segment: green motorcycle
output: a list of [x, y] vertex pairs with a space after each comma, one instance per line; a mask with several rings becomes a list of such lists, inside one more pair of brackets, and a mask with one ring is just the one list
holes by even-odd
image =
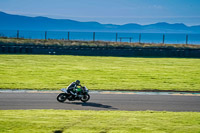
[[68, 99], [70, 101], [80, 100], [85, 103], [90, 99], [90, 95], [89, 94], [88, 95], [89, 91], [86, 87], [87, 86], [82, 87], [81, 85], [81, 88], [77, 88], [76, 90], [73, 90], [77, 92], [77, 97], [74, 97], [72, 94], [68, 93], [66, 89], [64, 88], [61, 89], [62, 92], [64, 92], [64, 93], [60, 93], [57, 97], [57, 101], [59, 102], [63, 102]]

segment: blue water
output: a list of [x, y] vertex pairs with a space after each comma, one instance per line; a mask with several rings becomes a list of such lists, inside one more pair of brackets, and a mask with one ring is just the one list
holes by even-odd
[[[163, 43], [163, 33], [122, 33], [102, 32], [95, 32], [95, 36], [93, 32], [75, 32], [55, 31], [48, 31], [46, 35], [47, 40], [48, 39], [52, 39], [75, 40], [92, 41], [94, 38], [96, 42], [97, 41], [108, 41], [117, 42], [115, 41], [121, 42], [119, 41], [126, 42], [133, 42], [150, 43]], [[187, 34], [177, 33], [168, 33], [164, 34], [164, 43], [167, 44], [186, 44], [186, 36]], [[43, 31], [19, 31], [19, 36], [20, 38], [33, 39], [45, 39], [45, 32]], [[188, 34], [188, 39], [188, 44], [195, 44], [199, 45], [200, 43], [200, 34]], [[1, 30], [0, 32], [0, 36], [3, 37], [17, 37], [17, 31], [11, 30]]]

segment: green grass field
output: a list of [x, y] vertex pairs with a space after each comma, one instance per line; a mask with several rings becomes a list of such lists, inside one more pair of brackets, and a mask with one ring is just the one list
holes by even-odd
[[150, 58], [106, 57], [70, 56], [42, 55], [0, 55], [0, 88], [3, 89], [51, 89], [58, 90], [61, 88], [67, 87], [71, 82], [77, 79], [81, 80], [82, 84], [87, 86], [90, 90], [165, 90], [188, 91], [200, 91], [200, 59], [168, 58]]
[[200, 132], [200, 113], [196, 112], [167, 112], [145, 111], [92, 111], [85, 111], [51, 110], [0, 110], [0, 132], [3, 133], [53, 133], [57, 131], [57, 133], [78, 133], [83, 132], [87, 133], [91, 132], [100, 133], [106, 133], [119, 132], [123, 133], [134, 132], [142, 132], [140, 133], [149, 132], [158, 132], [163, 133], [167, 132], [172, 133], [174, 132], [179, 133], [196, 133]]
[[86, 132], [104, 133], [111, 132], [124, 132], [122, 133], [131, 132], [170, 132], [191, 133], [200, 132], [200, 113], [194, 112], [166, 112], [144, 111], [141, 112], [137, 111], [82, 111], [52, 110], [0, 110], [0, 133], [10, 133], [8, 132], [16, 133], [37, 133], [35, 132], [42, 133], [52, 133], [56, 131], [71, 132]]

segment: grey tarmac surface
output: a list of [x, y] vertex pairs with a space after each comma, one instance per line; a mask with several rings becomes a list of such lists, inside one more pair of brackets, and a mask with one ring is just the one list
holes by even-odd
[[158, 111], [189, 111], [200, 112], [200, 96], [195, 96], [173, 95], [146, 95], [140, 94], [142, 95], [134, 94], [115, 94], [91, 93], [91, 98], [87, 103], [83, 103], [80, 101], [74, 101], [72, 102], [66, 101], [62, 103], [57, 102], [56, 98], [59, 93], [27, 93], [22, 92], [18, 93], [0, 93], [0, 110], [4, 110], [27, 109], [55, 109], [78, 110], [116, 110], [139, 111], [151, 110]]

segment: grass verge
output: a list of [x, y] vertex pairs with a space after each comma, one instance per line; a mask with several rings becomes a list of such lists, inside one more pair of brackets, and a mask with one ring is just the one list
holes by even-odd
[[79, 132], [94, 132], [98, 133], [117, 132], [124, 132], [122, 133], [131, 132], [167, 132], [194, 133], [200, 131], [200, 112], [167, 112], [145, 111], [79, 111], [69, 110], [71, 111], [63, 110], [0, 110], [0, 132], [3, 133], [15, 132], [20, 133], [36, 133], [36, 132], [40, 133], [44, 132], [55, 133], [62, 133], [72, 132], [70, 133]]
[[41, 55], [0, 55], [0, 89], [36, 89], [40, 90], [42, 89], [57, 90], [65, 87], [77, 79], [81, 80], [82, 84], [93, 90], [163, 90], [186, 91], [200, 91], [200, 59], [169, 58], [141, 58], [107, 57], [98, 57], [76, 56], [71, 56]]
[[125, 48], [138, 47], [145, 48], [149, 47], [164, 48], [198, 48], [199, 50], [200, 46], [200, 45], [195, 45], [189, 44], [191, 45], [181, 44], [167, 44], [145, 43], [137, 43], [119, 42], [110, 42], [98, 41], [92, 42], [94, 41], [80, 41], [70, 40], [72, 41], [64, 40], [55, 40], [33, 39], [27, 39], [19, 38], [21, 39], [13, 38], [0, 37], [0, 44], [9, 45], [37, 45], [54, 46], [72, 46], [89, 47], [116, 47]]

